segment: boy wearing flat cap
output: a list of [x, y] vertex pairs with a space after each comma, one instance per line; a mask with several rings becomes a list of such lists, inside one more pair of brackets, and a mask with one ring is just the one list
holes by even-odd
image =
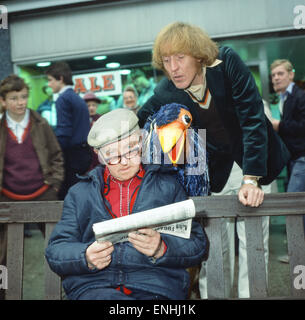
[[65, 199], [62, 217], [52, 233], [46, 252], [46, 257], [52, 270], [63, 278], [63, 285], [69, 299], [96, 300], [131, 300], [186, 299], [189, 285], [189, 277], [186, 268], [199, 264], [207, 250], [206, 238], [200, 225], [193, 220], [190, 240], [160, 233], [150, 228], [139, 229], [139, 233], [130, 232], [128, 241], [115, 244], [108, 242], [95, 242], [92, 224], [181, 201], [186, 200], [187, 196], [173, 173], [166, 168], [159, 165], [141, 165], [141, 138], [137, 117], [132, 111], [125, 109], [117, 109], [100, 117], [94, 124], [89, 133], [88, 142], [97, 152], [101, 165], [91, 171], [70, 189]]

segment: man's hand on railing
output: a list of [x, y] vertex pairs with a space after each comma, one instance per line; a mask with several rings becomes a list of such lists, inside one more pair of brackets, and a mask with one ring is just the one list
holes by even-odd
[[258, 186], [257, 186], [250, 184], [243, 184], [240, 189], [238, 194], [238, 198], [241, 203], [246, 206], [257, 207], [263, 202], [264, 198], [264, 193], [262, 189]]

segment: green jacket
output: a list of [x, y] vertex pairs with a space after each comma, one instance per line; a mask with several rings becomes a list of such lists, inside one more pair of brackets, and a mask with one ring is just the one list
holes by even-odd
[[[243, 174], [261, 176], [260, 184], [268, 184], [276, 178], [288, 161], [290, 156], [286, 147], [275, 131], [264, 113], [263, 103], [251, 73], [247, 67], [233, 50], [227, 47], [221, 47], [218, 58], [223, 62], [214, 67], [207, 67], [206, 74], [207, 85], [213, 98], [220, 117], [230, 140], [230, 150], [224, 150], [222, 146], [213, 144], [213, 138], [207, 131], [207, 146], [210, 177], [211, 191], [218, 192], [222, 190], [229, 176], [234, 161], [236, 161], [243, 170]], [[194, 127], [199, 127], [198, 118], [198, 106], [183, 89], [177, 89], [170, 79], [164, 78], [155, 89], [155, 93], [144, 105], [138, 113], [141, 128], [143, 126], [148, 116], [154, 113], [163, 105], [175, 102], [187, 106], [192, 114]]]
[[[57, 188], [59, 188], [64, 177], [63, 158], [60, 146], [52, 129], [45, 119], [40, 116], [36, 111], [30, 110], [30, 116], [31, 126], [30, 133], [33, 145], [37, 154], [45, 181], [45, 183]], [[0, 190], [2, 189], [4, 162], [5, 149], [6, 147], [6, 140], [8, 131], [5, 124], [6, 118], [5, 113], [0, 121]]]

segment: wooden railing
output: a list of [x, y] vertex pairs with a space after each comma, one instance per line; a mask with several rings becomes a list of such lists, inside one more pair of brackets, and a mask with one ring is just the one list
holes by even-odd
[[[198, 197], [193, 198], [196, 209], [196, 216], [204, 219], [205, 228], [209, 241], [209, 254], [207, 262], [207, 282], [209, 299], [221, 299], [225, 298], [223, 251], [221, 233], [221, 218], [244, 217], [246, 233], [250, 298], [268, 298], [267, 289], [267, 281], [263, 245], [262, 216], [286, 216], [286, 226], [290, 272], [291, 294], [288, 298], [305, 298], [305, 290], [296, 288], [294, 284], [296, 276], [295, 267], [299, 265], [305, 266], [305, 245], [302, 214], [305, 214], [305, 193], [278, 193], [265, 195], [265, 199], [262, 205], [257, 208], [246, 207], [239, 203], [236, 196]], [[8, 227], [7, 262], [8, 278], [8, 288], [6, 292], [6, 299], [22, 299], [24, 232], [24, 223], [35, 223], [42, 222], [46, 224], [45, 246], [46, 245], [53, 228], [60, 218], [63, 204], [57, 200], [49, 202], [14, 202], [0, 203], [0, 223], [6, 223]], [[50, 270], [46, 262], [45, 267], [45, 299], [57, 300], [61, 298], [61, 285], [60, 278]]]
[[[0, 203], [0, 223], [7, 223], [7, 253], [8, 287], [5, 292], [5, 298], [8, 300], [18, 300], [22, 299], [23, 268], [24, 264], [24, 223], [45, 223], [45, 247], [46, 247], [51, 233], [56, 223], [60, 220], [63, 204], [61, 201], [48, 201], [40, 202], [4, 202]], [[61, 280], [56, 274], [51, 271], [47, 263], [45, 263], [44, 281], [45, 285], [45, 299], [50, 300], [57, 300], [61, 299]]]

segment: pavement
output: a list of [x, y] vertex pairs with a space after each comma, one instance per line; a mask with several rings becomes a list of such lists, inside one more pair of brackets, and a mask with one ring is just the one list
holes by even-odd
[[[281, 255], [287, 254], [287, 246], [285, 228], [285, 217], [271, 217], [269, 246], [270, 254], [269, 259], [268, 292], [268, 297], [290, 297], [289, 265], [278, 261], [277, 257]], [[32, 237], [25, 239], [24, 261], [25, 261], [24, 269], [23, 298], [25, 300], [40, 300], [44, 298], [44, 246], [44, 239], [41, 233], [38, 229], [31, 229]], [[237, 297], [237, 286], [236, 279], [237, 272], [235, 272], [234, 296]], [[32, 227], [36, 227], [33, 224]]]

